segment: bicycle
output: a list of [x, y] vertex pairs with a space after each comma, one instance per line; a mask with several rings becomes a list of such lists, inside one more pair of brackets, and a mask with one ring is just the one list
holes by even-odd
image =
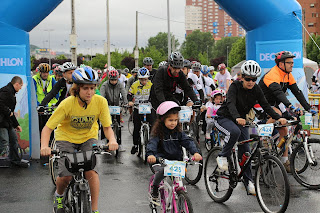
[[[124, 107], [116, 106], [109, 106], [110, 116], [111, 114], [112, 120], [112, 124], [111, 126], [114, 133], [114, 135], [119, 145], [120, 143], [121, 145], [121, 127], [122, 127], [120, 123], [119, 122], [118, 123], [117, 116], [120, 116], [121, 110], [121, 108], [128, 107], [125, 105], [122, 106]], [[119, 152], [120, 151], [116, 150], [116, 154], [115, 157], [117, 157]]]
[[212, 130], [212, 132], [210, 134], [210, 140], [206, 139], [205, 140], [205, 146], [208, 152], [209, 151], [214, 147], [217, 146], [221, 146], [222, 148], [223, 144], [222, 146], [224, 139], [224, 134], [219, 131], [215, 126]]
[[91, 204], [91, 196], [90, 189], [88, 181], [84, 178], [84, 172], [91, 170], [95, 166], [97, 154], [107, 154], [111, 155], [111, 153], [107, 151], [109, 146], [101, 146], [99, 147], [94, 144], [93, 146], [93, 150], [84, 152], [79, 151], [75, 153], [62, 153], [57, 150], [52, 150], [51, 153], [54, 158], [58, 159], [65, 156], [65, 161], [66, 167], [69, 172], [73, 173], [72, 179], [68, 185], [66, 189], [65, 194], [63, 201], [65, 208], [66, 213], [92, 213]]
[[[185, 174], [185, 166], [186, 162], [176, 161], [169, 161], [165, 159], [160, 158], [156, 161], [160, 163], [152, 166], [165, 166], [164, 173], [166, 179], [162, 180], [159, 186], [160, 202], [160, 211], [163, 213], [170, 213], [168, 212], [177, 213], [183, 212], [186, 213], [193, 213], [193, 209], [191, 201], [187, 194], [186, 188], [184, 187], [182, 179], [184, 178]], [[152, 200], [150, 197], [150, 203], [149, 205], [153, 213], [157, 213], [159, 207]], [[153, 174], [149, 182], [149, 186], [148, 191], [151, 195], [151, 188], [153, 184], [154, 175]]]
[[134, 127], [133, 118], [133, 114], [132, 112], [129, 116], [128, 123], [128, 129], [129, 133], [133, 136]]
[[264, 212], [285, 212], [289, 203], [290, 191], [290, 187], [286, 171], [283, 165], [278, 158], [273, 155], [263, 146], [262, 141], [265, 137], [270, 137], [274, 127], [274, 124], [264, 124], [260, 125], [253, 125], [258, 127], [258, 135], [251, 135], [251, 139], [237, 142], [235, 146], [255, 142], [251, 151], [251, 156], [244, 162], [242, 167], [240, 168], [237, 154], [234, 147], [232, 151], [231, 156], [227, 158], [229, 166], [227, 171], [223, 171], [218, 167], [216, 159], [221, 151], [222, 147], [214, 147], [209, 153], [206, 160], [204, 172], [206, 189], [210, 197], [216, 202], [221, 203], [227, 201], [230, 197], [238, 182], [243, 181], [243, 177], [244, 171], [249, 167], [249, 162], [254, 161], [256, 165], [255, 178], [255, 187], [258, 203]]
[[[279, 127], [288, 126], [293, 126], [293, 130], [292, 133], [285, 137], [286, 139], [285, 143], [281, 146], [279, 150], [275, 142], [273, 140], [272, 147], [272, 153], [278, 157], [281, 157], [287, 147], [290, 147], [291, 144], [294, 143], [295, 147], [292, 152], [290, 158], [290, 168], [293, 176], [299, 184], [309, 189], [320, 189], [320, 156], [316, 155], [316, 153], [320, 153], [320, 139], [315, 139], [309, 138], [309, 133], [305, 130], [302, 129], [302, 122], [299, 114], [295, 113], [296, 120], [292, 121], [288, 121], [288, 125], [279, 126]], [[311, 125], [311, 121], [307, 121], [305, 118], [305, 125]], [[311, 114], [305, 113], [305, 116], [309, 116], [311, 119]], [[293, 140], [297, 138], [300, 140]]]
[[[183, 147], [182, 148], [183, 154], [183, 158], [186, 162], [186, 167], [187, 171], [186, 173], [185, 180], [190, 184], [194, 185], [199, 182], [201, 178], [203, 167], [203, 160], [196, 162], [191, 160], [192, 155]], [[201, 107], [201, 105], [194, 105], [191, 107], [185, 106], [181, 106], [181, 110], [179, 112], [179, 120], [181, 124], [182, 128], [182, 131], [186, 133], [189, 137], [194, 139], [194, 137], [193, 133], [190, 129], [190, 123], [191, 117], [193, 113], [192, 109], [197, 109]], [[199, 144], [195, 143], [196, 147], [200, 150], [201, 150]]]

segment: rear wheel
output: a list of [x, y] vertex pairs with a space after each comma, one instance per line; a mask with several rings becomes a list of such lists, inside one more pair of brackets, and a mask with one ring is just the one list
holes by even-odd
[[292, 173], [297, 182], [303, 186], [304, 186], [310, 189], [319, 189], [320, 187], [320, 140], [316, 139], [308, 139], [308, 151], [314, 163], [312, 164], [309, 163], [306, 155], [306, 151], [303, 145], [304, 144], [301, 144], [294, 149], [292, 155], [291, 153], [290, 164]]
[[283, 165], [277, 157], [271, 155], [267, 155], [263, 157], [261, 164], [259, 164], [257, 170], [256, 169], [255, 183], [257, 198], [260, 206], [264, 212], [285, 212], [288, 206], [290, 193], [290, 187], [288, 179], [287, 174]]
[[221, 151], [223, 149], [220, 147], [214, 147], [208, 154], [207, 158], [205, 163], [204, 172], [205, 183], [206, 189], [210, 197], [216, 202], [222, 203], [223, 202], [227, 201], [230, 197], [233, 191], [233, 190], [230, 186], [229, 172], [221, 171], [218, 167], [216, 159]]
[[176, 206], [174, 204], [173, 207], [176, 208], [174, 212], [183, 213], [193, 213], [193, 209], [191, 201], [186, 192], [182, 190], [178, 190], [180, 191], [177, 191], [177, 195]]
[[133, 135], [134, 126], [133, 119], [133, 113], [129, 116], [128, 123], [128, 130], [131, 135]]
[[[56, 180], [58, 176], [58, 159], [55, 158], [55, 155], [52, 155], [49, 159], [49, 169], [52, 181], [55, 186], [56, 184]], [[56, 150], [56, 141], [57, 140], [53, 139], [51, 145], [51, 150]]]
[[[187, 153], [189, 160], [186, 165], [186, 171], [185, 180], [190, 184], [194, 185], [199, 182], [200, 179], [202, 174], [203, 168], [203, 160], [199, 161], [200, 162], [193, 161], [191, 160], [192, 156], [190, 153], [190, 152], [187, 151]], [[195, 143], [196, 147], [200, 150], [200, 147], [198, 143]]]

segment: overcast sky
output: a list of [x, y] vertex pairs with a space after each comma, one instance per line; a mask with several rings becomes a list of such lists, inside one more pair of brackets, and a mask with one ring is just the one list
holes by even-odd
[[[147, 14], [166, 19], [167, 15], [167, 0], [109, 0], [110, 20], [110, 26], [111, 44], [116, 45], [111, 47], [112, 51], [116, 47], [121, 50], [127, 49], [131, 51], [135, 44], [135, 27], [136, 11]], [[106, 40], [106, 0], [75, 0], [76, 31], [78, 36], [78, 53], [91, 53], [91, 42], [93, 47], [93, 55], [95, 51], [101, 53], [103, 52], [103, 40]], [[64, 0], [56, 9], [35, 28], [30, 33], [30, 43], [42, 47], [49, 47], [49, 33], [44, 29], [53, 29], [54, 31], [50, 32], [50, 45], [52, 50], [69, 52], [69, 35], [71, 32], [71, 0]], [[148, 38], [157, 35], [158, 32], [167, 32], [167, 20], [163, 20], [151, 17], [143, 14], [139, 14], [139, 21], [138, 25], [139, 29], [139, 47], [146, 47]], [[170, 0], [170, 18], [172, 21], [170, 27], [172, 33], [179, 39], [180, 45], [183, 42], [185, 34], [185, 0]]]

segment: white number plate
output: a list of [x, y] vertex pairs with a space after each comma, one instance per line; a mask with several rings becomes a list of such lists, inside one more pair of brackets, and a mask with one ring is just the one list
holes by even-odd
[[192, 113], [192, 111], [188, 110], [180, 110], [179, 113], [179, 119], [181, 123], [188, 122], [190, 122], [191, 117]]
[[144, 105], [140, 104], [139, 107], [138, 111], [139, 109], [139, 114], [151, 114], [151, 106], [149, 105]]
[[261, 124], [259, 125], [258, 126], [258, 135], [261, 136], [272, 136], [273, 128], [274, 130], [274, 125], [272, 124]]
[[312, 114], [310, 113], [305, 113], [305, 125], [312, 125]]
[[171, 176], [185, 178], [185, 171], [186, 163], [182, 161], [173, 161], [165, 160], [166, 167], [165, 165], [164, 170], [164, 176]]
[[109, 110], [111, 115], [120, 115], [120, 107], [118, 106], [109, 106]]

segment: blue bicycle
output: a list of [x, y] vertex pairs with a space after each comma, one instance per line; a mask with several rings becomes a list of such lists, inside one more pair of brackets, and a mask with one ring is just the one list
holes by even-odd
[[205, 139], [205, 146], [207, 150], [208, 151], [209, 151], [214, 147], [222, 147], [223, 145], [223, 143], [225, 135], [221, 132], [215, 127], [212, 130], [211, 134], [210, 132], [210, 139]]

